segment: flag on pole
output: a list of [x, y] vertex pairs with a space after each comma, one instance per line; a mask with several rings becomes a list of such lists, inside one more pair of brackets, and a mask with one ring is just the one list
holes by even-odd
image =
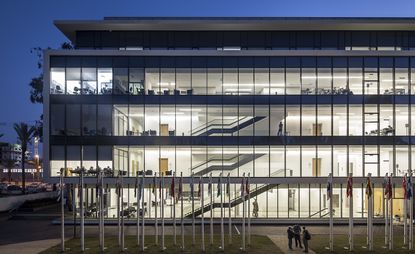
[[250, 193], [250, 188], [249, 177], [249, 173], [247, 179], [246, 177], [246, 182], [245, 193], [248, 194]]
[[347, 197], [352, 197], [353, 195], [353, 180], [351, 176], [348, 177], [347, 186]]
[[156, 175], [154, 175], [153, 180], [152, 189], [152, 193], [155, 194], [156, 188]]
[[412, 197], [413, 193], [413, 185], [411, 179], [413, 177], [409, 177], [407, 182], [407, 186], [406, 197], [409, 201]]
[[170, 188], [170, 196], [174, 198], [175, 196], [175, 176], [173, 173], [173, 175]]
[[243, 177], [242, 179], [241, 186], [240, 190], [241, 188], [241, 196], [242, 198], [245, 194], [245, 185]]
[[141, 199], [143, 195], [144, 184], [143, 177], [142, 179], [141, 177], [138, 185], [138, 189], [137, 187], [138, 191], [138, 200], [142, 200]]
[[211, 196], [212, 192], [212, 185], [211, 178], [209, 179], [208, 188], [208, 195]]
[[388, 199], [392, 199], [392, 187], [393, 189], [392, 185], [391, 176], [388, 177], [387, 187], [385, 188], [386, 198]]
[[326, 190], [327, 188], [327, 200], [331, 199], [331, 195], [332, 185], [331, 178], [329, 175], [328, 179], [327, 184]]
[[404, 199], [407, 199], [407, 193], [408, 195], [407, 190], [408, 192], [407, 185], [407, 175], [405, 174], [403, 178], [402, 185], [403, 191], [403, 195]]
[[221, 175], [218, 179], [217, 188], [217, 196], [218, 198], [221, 194]]
[[134, 195], [134, 197], [137, 197], [138, 181], [138, 174], [135, 179]]
[[367, 177], [366, 191], [365, 192], [368, 197], [371, 197], [372, 195], [372, 186], [370, 177]]
[[192, 185], [194, 185], [193, 181], [193, 177], [191, 178], [190, 189], [190, 193], [192, 200], [194, 197], [194, 186]]
[[201, 178], [199, 178], [198, 187], [198, 192], [197, 193], [198, 197], [201, 197]]
[[230, 196], [230, 178], [228, 174], [226, 185], [226, 196]]
[[116, 193], [119, 197], [120, 195], [121, 185], [120, 181], [120, 177], [118, 177], [116, 181]]
[[387, 172], [384, 178], [383, 184], [384, 192], [384, 196], [387, 196], [389, 192], [388, 191], [388, 175]]
[[182, 178], [181, 176], [179, 180], [178, 193], [178, 198], [181, 198], [182, 197], [183, 187], [182, 182]]

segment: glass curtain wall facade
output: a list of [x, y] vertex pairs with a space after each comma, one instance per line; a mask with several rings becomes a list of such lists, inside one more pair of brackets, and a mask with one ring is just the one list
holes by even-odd
[[[358, 179], [353, 187], [354, 217], [363, 218], [368, 214], [364, 180], [369, 172], [374, 179], [374, 215], [381, 218], [384, 214], [383, 177], [389, 172], [400, 178], [411, 169], [415, 151], [412, 137], [415, 132], [415, 109], [413, 105], [415, 90], [415, 57], [390, 54], [375, 56], [365, 54], [366, 50], [385, 50], [381, 44], [371, 41], [375, 46], [369, 49], [356, 47], [348, 50], [363, 50], [358, 54], [339, 56], [334, 55], [292, 56], [288, 50], [285, 56], [245, 56], [242, 48], [237, 51], [236, 56], [215, 56], [220, 50], [206, 51], [199, 56], [169, 56], [169, 50], [164, 52], [165, 56], [118, 55], [116, 51], [109, 51], [111, 55], [101, 56], [90, 50], [77, 55], [63, 52], [48, 54], [48, 69], [49, 77], [45, 110], [47, 121], [48, 170], [51, 181], [57, 181], [60, 169], [65, 168], [67, 181], [77, 184], [77, 177], [69, 172], [76, 168], [109, 168], [114, 172], [113, 177], [107, 177], [106, 218], [117, 218], [115, 182], [119, 171], [126, 171], [124, 198], [126, 207], [136, 206], [134, 178], [144, 175], [148, 178], [162, 174], [170, 181], [173, 175], [183, 174], [185, 181], [183, 192], [186, 216], [191, 216], [190, 178], [193, 174], [196, 178], [212, 176], [216, 179], [222, 174], [231, 178], [231, 200], [240, 198], [240, 178], [249, 173], [252, 179], [253, 199], [257, 199], [259, 206], [259, 218], [293, 218], [327, 219], [328, 204], [326, 194], [327, 175], [332, 173], [335, 179], [333, 195], [335, 218], [350, 217], [346, 195], [346, 178], [350, 172]], [[148, 205], [145, 209], [145, 217], [154, 217], [156, 209], [165, 209], [166, 218], [172, 218], [174, 199], [169, 196], [169, 186], [165, 186], [166, 207]], [[92, 206], [96, 201], [95, 178], [87, 175], [85, 201]], [[394, 188], [394, 215], [402, 217], [403, 193], [397, 184]], [[151, 184], [146, 184], [144, 198], [146, 204], [151, 204], [157, 194], [151, 191]], [[231, 216], [242, 217], [242, 203], [231, 207]], [[387, 50], [402, 50], [399, 45], [392, 43]], [[214, 216], [220, 218], [220, 211], [215, 207]], [[196, 207], [200, 207], [200, 199], [196, 198]], [[215, 183], [212, 191], [218, 191]], [[213, 202], [221, 202], [218, 196]], [[176, 214], [181, 214], [178, 205]]]

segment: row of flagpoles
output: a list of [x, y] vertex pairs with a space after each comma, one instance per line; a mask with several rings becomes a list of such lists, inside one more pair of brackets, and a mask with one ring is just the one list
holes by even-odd
[[[145, 248], [145, 212], [144, 189], [145, 175], [143, 174], [140, 178], [137, 174], [135, 183], [134, 194], [137, 204], [136, 231], [136, 243], [144, 252]], [[183, 185], [183, 176], [181, 172], [176, 194], [176, 175], [174, 174], [172, 178], [169, 193], [173, 206], [173, 236], [174, 245], [177, 245], [177, 238], [176, 203], [180, 200], [181, 234], [181, 249], [185, 248], [184, 226]], [[246, 213], [246, 200], [250, 201], [250, 176], [248, 172], [247, 178], [243, 173], [241, 185], [241, 197], [243, 202], [242, 231], [242, 239], [241, 250], [246, 251], [246, 240], [250, 246], [251, 233], [250, 206], [249, 201]], [[228, 216], [229, 230], [229, 244], [232, 244], [232, 227], [231, 206], [230, 183], [230, 174], [226, 178], [226, 182], [223, 181], [223, 174], [218, 177], [216, 198], [220, 198], [220, 209], [221, 219], [220, 228], [221, 242], [220, 249], [225, 251], [224, 224], [224, 198], [222, 194], [222, 185], [225, 184], [225, 194], [228, 198], [229, 212]], [[98, 168], [95, 172], [87, 171], [96, 175], [97, 179], [96, 188], [97, 210], [98, 210], [99, 244], [101, 253], [105, 250], [104, 211], [104, 171]], [[116, 183], [118, 228], [118, 244], [123, 252], [125, 249], [125, 233], [123, 189], [123, 171], [119, 172]], [[159, 244], [159, 219], [157, 214], [159, 202], [162, 208], [165, 206], [164, 188], [165, 188], [164, 176], [159, 177], [155, 174], [152, 179], [151, 192], [154, 196], [155, 214], [155, 220], [154, 224], [155, 230], [155, 245]], [[81, 233], [80, 237], [81, 245], [81, 251], [85, 251], [85, 211], [83, 198], [84, 194], [84, 177], [86, 170], [82, 168], [78, 168], [70, 172], [79, 176], [79, 184], [78, 195], [80, 203], [80, 223]], [[204, 193], [205, 177], [199, 177], [197, 194], [200, 199], [201, 219], [201, 233], [202, 239], [201, 246], [201, 250], [205, 252], [205, 244], [204, 213], [205, 209], [204, 200]], [[64, 191], [64, 169], [60, 170], [60, 187], [61, 215], [61, 251], [65, 252], [65, 238]], [[195, 178], [192, 173], [190, 185], [190, 194], [192, 209], [192, 245], [195, 245], [196, 229], [194, 193]], [[212, 175], [208, 177], [208, 195], [210, 199], [210, 245], [213, 245], [213, 205], [214, 197]], [[165, 242], [165, 231], [164, 210], [160, 208], [161, 216], [161, 250], [166, 249]], [[151, 199], [152, 195], [149, 195], [149, 204], [153, 203]], [[246, 236], [246, 223], [248, 223], [248, 233]], [[248, 213], [248, 221], [245, 220]], [[159, 192], [157, 196], [157, 188]]]
[[[402, 184], [404, 203], [404, 246], [407, 246], [409, 250], [413, 250], [413, 214], [413, 193], [412, 173], [404, 174]], [[389, 250], [393, 250], [393, 195], [392, 174], [386, 174], [383, 184], [385, 203], [385, 245], [388, 245]], [[366, 184], [365, 193], [367, 197], [367, 247], [371, 252], [373, 249], [373, 212], [374, 208], [373, 193], [373, 185], [371, 179], [371, 174], [368, 174]], [[350, 173], [347, 180], [347, 186], [346, 195], [349, 200], [349, 225], [348, 236], [349, 250], [353, 251], [354, 247], [353, 234], [353, 229], [354, 225], [353, 220], [353, 175]], [[334, 251], [333, 222], [333, 175], [329, 173], [327, 185], [327, 198], [329, 201], [329, 213], [330, 217], [329, 222], [329, 247], [330, 251]], [[408, 218], [410, 223], [408, 228]]]
[[[413, 250], [413, 194], [412, 173], [404, 175], [402, 185], [404, 196], [404, 246], [408, 245], [409, 250]], [[136, 233], [136, 243], [145, 251], [145, 213], [144, 190], [144, 173], [140, 178], [137, 174], [134, 192], [137, 204]], [[389, 249], [393, 251], [393, 197], [392, 174], [386, 174], [383, 185], [385, 200], [385, 245], [388, 245]], [[242, 215], [242, 239], [241, 250], [246, 251], [246, 240], [250, 246], [251, 232], [250, 202], [246, 210], [246, 200], [250, 201], [250, 176], [244, 174], [241, 180]], [[177, 245], [176, 214], [176, 204], [180, 199], [181, 207], [181, 248], [185, 249], [184, 230], [183, 187], [183, 176], [181, 172], [176, 194], [176, 174], [173, 175], [169, 191], [173, 206], [173, 224], [174, 244]], [[228, 215], [229, 237], [229, 244], [232, 244], [232, 223], [230, 189], [230, 174], [226, 178], [226, 183], [223, 182], [222, 174], [218, 177], [216, 198], [220, 198], [220, 214], [221, 250], [225, 250], [224, 231], [224, 198], [222, 194], [222, 185], [225, 184], [225, 193], [228, 198], [229, 211]], [[104, 172], [98, 168], [95, 173], [97, 177], [96, 193], [99, 222], [99, 243], [101, 252], [105, 250], [104, 211]], [[116, 184], [118, 224], [118, 244], [121, 250], [125, 250], [125, 242], [123, 186], [123, 172], [119, 173]], [[154, 174], [151, 191], [154, 195], [155, 213], [155, 243], [159, 245], [159, 226], [157, 210], [160, 197], [160, 207], [164, 207], [165, 198], [163, 189], [165, 188], [164, 176], [158, 177]], [[369, 250], [373, 250], [373, 185], [371, 181], [371, 174], [368, 174], [366, 184], [366, 194], [368, 203], [367, 210], [367, 246]], [[84, 232], [85, 212], [83, 199], [85, 169], [79, 168], [71, 172], [79, 175], [79, 188], [78, 193], [80, 200], [81, 251], [85, 251], [85, 236]], [[349, 201], [349, 250], [353, 251], [354, 247], [353, 236], [353, 176], [350, 172], [348, 177], [346, 194]], [[329, 202], [329, 248], [332, 252], [334, 248], [333, 225], [333, 176], [329, 173], [327, 185], [327, 198]], [[204, 186], [205, 182], [203, 177], [199, 177], [197, 194], [200, 199], [201, 219], [201, 233], [202, 237], [201, 250], [205, 251], [205, 240], [204, 217], [205, 210], [204, 199]], [[64, 170], [61, 168], [60, 187], [61, 215], [61, 250], [65, 252], [64, 211]], [[195, 227], [195, 199], [194, 192], [195, 178], [192, 174], [190, 185], [190, 194], [192, 209], [192, 245], [195, 245], [196, 232]], [[208, 194], [210, 198], [210, 245], [213, 245], [213, 207], [214, 195], [212, 187], [212, 176], [210, 175], [207, 182], [208, 186]], [[161, 249], [165, 250], [165, 232], [164, 209], [160, 209], [161, 215]], [[152, 201], [149, 194], [149, 205]], [[159, 195], [156, 194], [159, 189]], [[408, 227], [408, 218], [410, 222]]]

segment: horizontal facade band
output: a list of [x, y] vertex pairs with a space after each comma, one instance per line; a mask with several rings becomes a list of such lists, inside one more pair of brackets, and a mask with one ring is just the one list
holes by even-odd
[[249, 105], [253, 104], [258, 105], [286, 105], [309, 104], [399, 104], [415, 104], [415, 95], [190, 95], [139, 95], [56, 95], [50, 94], [50, 103], [55, 104], [86, 104], [90, 103], [105, 104], [150, 104], [154, 105], [165, 104], [176, 104], [181, 105], [185, 104], [228, 105], [240, 104], [241, 105]]
[[405, 136], [81, 136], [51, 136], [49, 140], [49, 145], [125, 145], [148, 146], [155, 145], [178, 146], [227, 146], [238, 145], [242, 146], [281, 145], [360, 145], [415, 145], [415, 137]]
[[382, 51], [354, 50], [237, 50], [233, 51], [219, 50], [169, 50], [165, 49], [159, 50], [109, 50], [105, 49], [93, 50], [59, 50], [53, 49], [44, 51], [44, 58], [48, 60], [50, 56], [415, 56], [415, 51], [400, 51], [388, 50]]
[[[272, 184], [291, 185], [294, 187], [303, 184], [309, 184], [322, 185], [322, 187], [326, 187], [327, 183], [327, 177], [250, 177], [250, 184], [254, 185], [257, 184]], [[345, 190], [347, 186], [347, 177], [333, 177], [334, 188], [340, 188], [341, 184]], [[366, 186], [367, 181], [367, 177], [353, 177], [353, 186], [357, 188], [361, 188]], [[124, 187], [134, 188], [136, 181], [136, 177], [124, 177], [123, 180]], [[381, 188], [385, 177], [372, 177], [371, 181], [375, 186], [377, 188]], [[117, 177], [104, 177], [104, 183], [114, 187], [117, 182]], [[65, 177], [63, 182], [70, 184], [79, 184], [79, 177]], [[85, 184], [96, 185], [97, 179], [96, 177], [84, 177]], [[151, 176], [146, 176], [144, 179], [144, 185], [151, 185], [145, 187], [151, 187], [155, 178]], [[402, 177], [393, 177], [392, 183], [397, 185], [395, 188], [401, 188]], [[242, 177], [230, 177], [230, 184], [241, 184]], [[170, 188], [173, 177], [165, 177], [165, 188]], [[55, 183], [59, 183], [59, 176], [51, 177], [48, 182]], [[192, 177], [183, 177], [183, 184], [190, 184], [192, 180]], [[212, 177], [212, 183], [215, 187], [220, 177]], [[194, 177], [195, 190], [197, 188], [199, 181], [199, 177]], [[206, 184], [209, 183], [209, 177], [202, 177], [202, 182]], [[175, 177], [175, 183], [178, 187], [180, 177]], [[222, 183], [226, 185], [227, 177], [222, 177]], [[157, 184], [161, 178], [156, 177]]]

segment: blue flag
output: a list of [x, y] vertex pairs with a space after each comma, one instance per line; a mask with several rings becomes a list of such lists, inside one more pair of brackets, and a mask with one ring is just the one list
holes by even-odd
[[405, 198], [410, 199], [411, 199], [411, 198], [413, 194], [412, 186], [413, 188], [412, 179], [411, 181], [412, 177], [409, 177], [408, 180], [406, 188], [407, 186], [407, 197]]

